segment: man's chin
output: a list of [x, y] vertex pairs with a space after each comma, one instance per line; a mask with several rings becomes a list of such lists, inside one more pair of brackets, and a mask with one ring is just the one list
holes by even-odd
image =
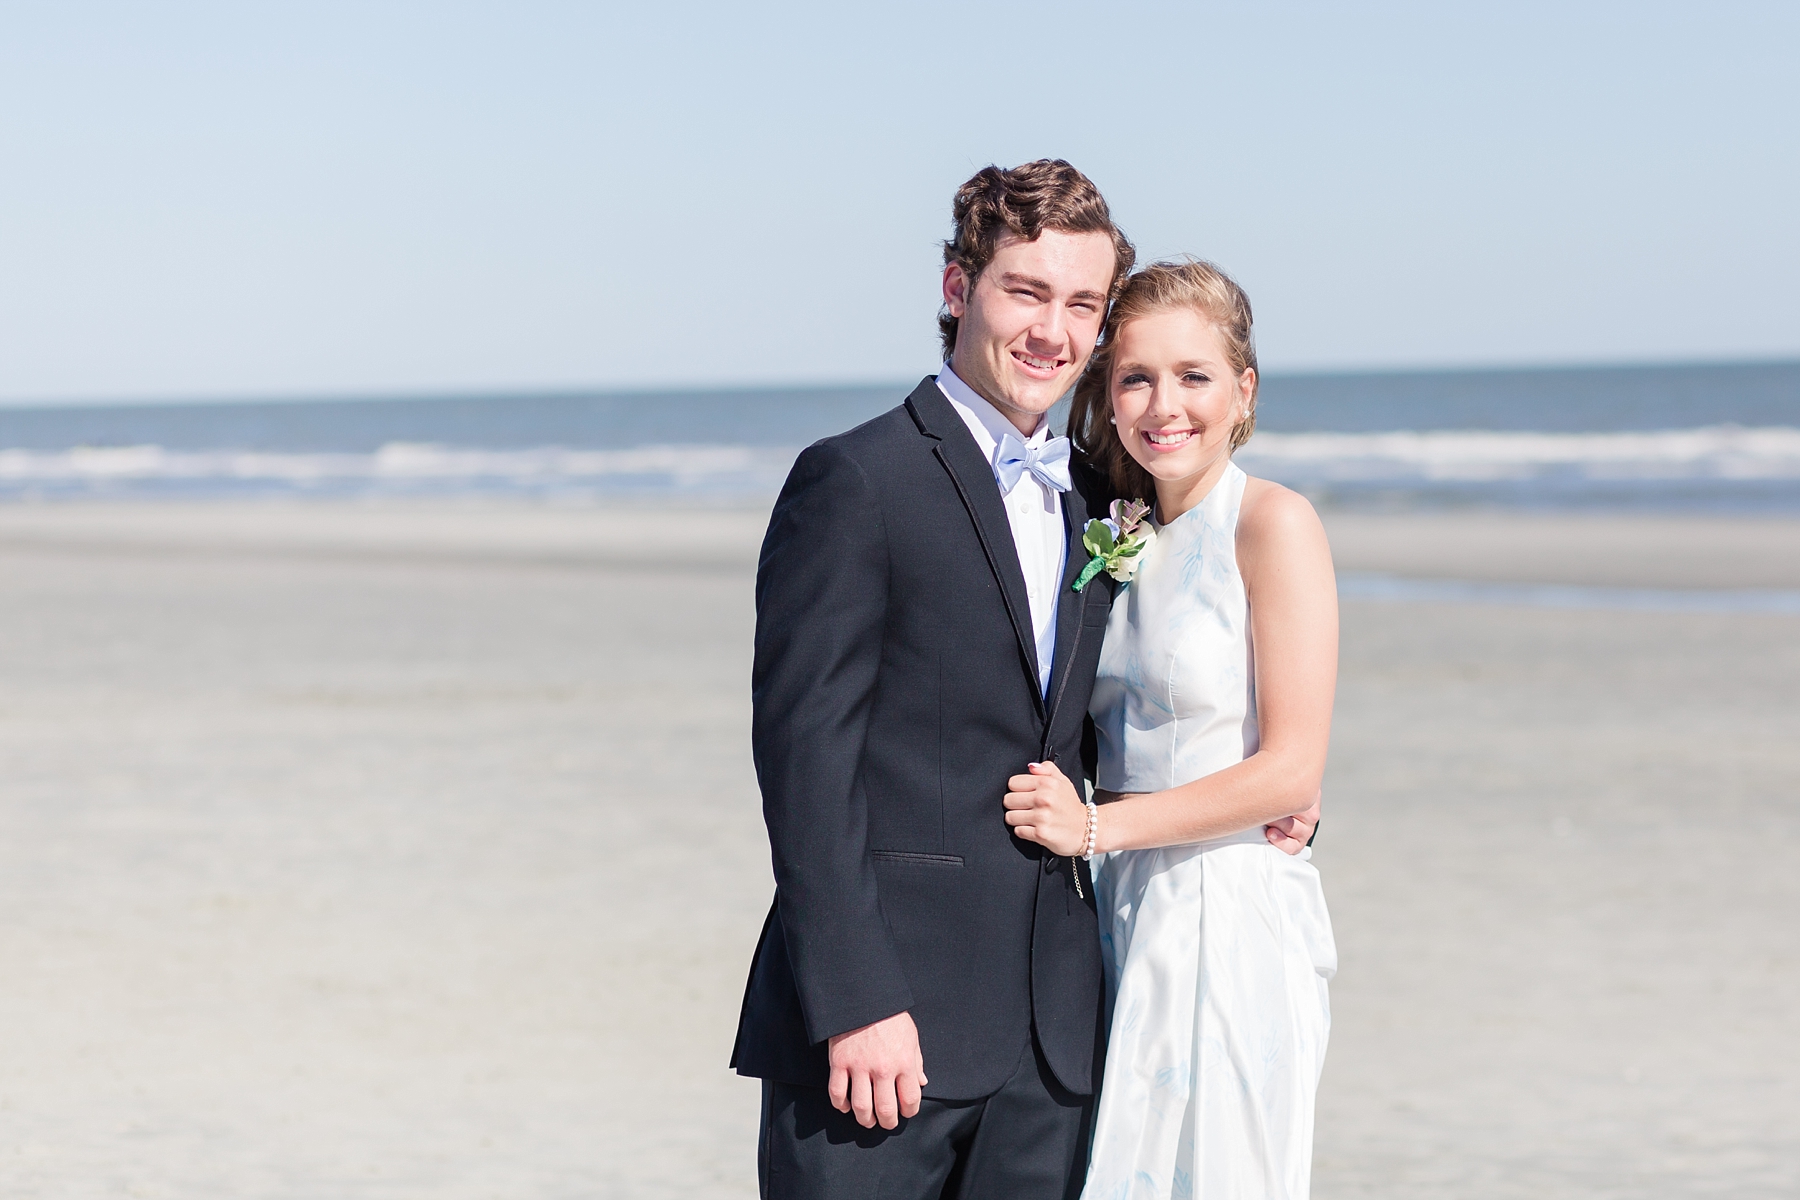
[[1065, 384], [1049, 383], [1037, 380], [1028, 381], [1029, 386], [1016, 386], [1006, 398], [1016, 409], [1041, 416], [1046, 413], [1074, 386], [1075, 381], [1072, 376]]

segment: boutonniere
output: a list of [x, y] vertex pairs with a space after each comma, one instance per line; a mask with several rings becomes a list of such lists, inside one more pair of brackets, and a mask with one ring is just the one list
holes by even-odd
[[1087, 524], [1082, 543], [1092, 556], [1073, 584], [1073, 591], [1080, 592], [1101, 570], [1122, 582], [1129, 582], [1140, 565], [1144, 552], [1154, 539], [1156, 531], [1148, 521], [1150, 505], [1140, 500], [1114, 500], [1109, 508], [1110, 518], [1092, 520]]

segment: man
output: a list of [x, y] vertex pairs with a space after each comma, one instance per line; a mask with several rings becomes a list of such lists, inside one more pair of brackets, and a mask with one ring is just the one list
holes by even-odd
[[773, 512], [758, 568], [753, 743], [778, 892], [754, 956], [732, 1066], [765, 1082], [759, 1176], [764, 1197], [1059, 1197], [1076, 1193], [1103, 1041], [1100, 954], [1088, 867], [1010, 835], [1002, 807], [1008, 778], [1040, 759], [1078, 769], [1087, 706], [1115, 584], [1106, 576], [1075, 593], [1084, 524], [1110, 497], [1072, 491], [1067, 441], [1049, 436], [1046, 414], [1079, 378], [1134, 254], [1093, 183], [1065, 162], [1042, 160], [1010, 170], [987, 167], [958, 190], [942, 282], [945, 367], [887, 415], [808, 448], [795, 464]]

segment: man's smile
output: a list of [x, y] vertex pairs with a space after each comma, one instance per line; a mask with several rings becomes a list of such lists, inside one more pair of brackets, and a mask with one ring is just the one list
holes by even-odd
[[1012, 351], [1011, 355], [1015, 362], [1025, 368], [1028, 373], [1047, 379], [1052, 377], [1069, 361], [1060, 358], [1035, 356], [1021, 351]]

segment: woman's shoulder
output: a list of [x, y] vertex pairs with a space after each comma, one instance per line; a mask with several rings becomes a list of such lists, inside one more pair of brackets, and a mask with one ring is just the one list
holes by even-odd
[[1305, 496], [1273, 481], [1246, 475], [1236, 532], [1237, 547], [1241, 565], [1248, 567], [1259, 560], [1296, 554], [1310, 556], [1322, 551], [1329, 561], [1329, 549], [1322, 522], [1312, 504]]
[[1315, 530], [1323, 531], [1322, 523], [1310, 501], [1303, 495], [1274, 481], [1246, 475], [1239, 513], [1237, 535], [1240, 541], [1247, 539], [1258, 540]]

